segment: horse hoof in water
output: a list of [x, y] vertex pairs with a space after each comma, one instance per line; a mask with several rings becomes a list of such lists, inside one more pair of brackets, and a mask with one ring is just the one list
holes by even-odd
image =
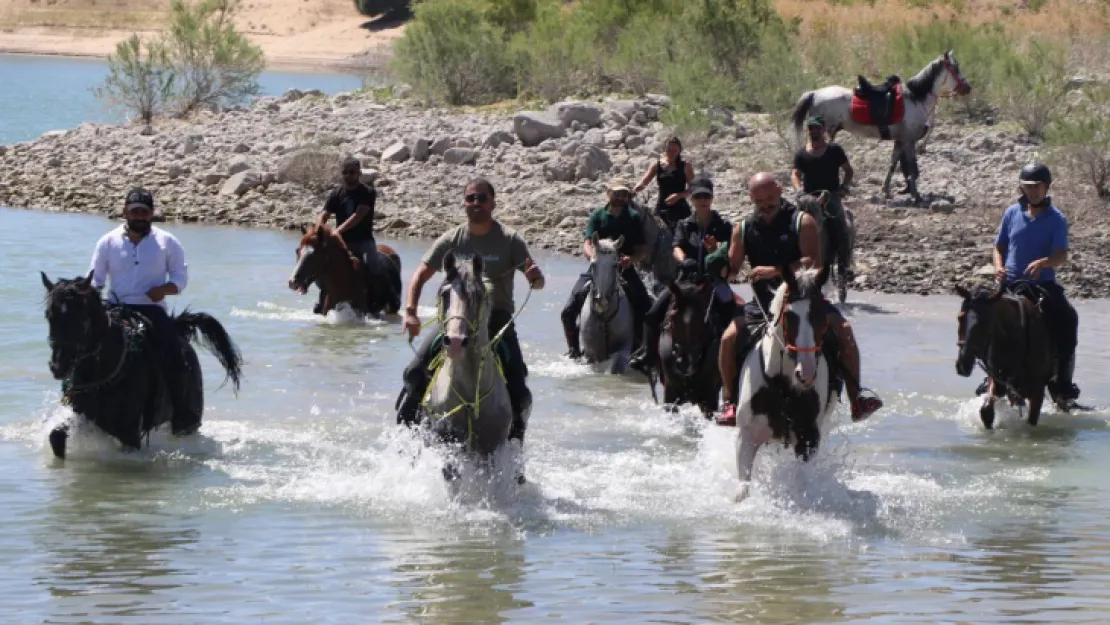
[[980, 417], [983, 424], [987, 430], [993, 429], [993, 426], [995, 418], [995, 410], [993, 404], [985, 403], [980, 409]]
[[56, 458], [61, 459], [65, 459], [68, 430], [65, 426], [59, 426], [51, 431], [49, 435], [49, 442], [52, 450]]
[[750, 482], [743, 482], [737, 489], [734, 496], [734, 503], [741, 503], [748, 497], [750, 490]]
[[454, 464], [445, 464], [442, 469], [442, 474], [445, 481], [452, 482], [459, 480], [462, 477], [457, 468]]

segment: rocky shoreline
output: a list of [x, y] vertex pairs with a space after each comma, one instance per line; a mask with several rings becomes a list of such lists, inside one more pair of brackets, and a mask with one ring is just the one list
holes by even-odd
[[[379, 101], [371, 93], [324, 94], [297, 90], [218, 113], [204, 113], [192, 120], [160, 120], [153, 128], [85, 124], [71, 130], [50, 131], [35, 141], [0, 147], [0, 204], [40, 210], [116, 214], [124, 191], [137, 183], [153, 190], [166, 220], [294, 229], [314, 218], [343, 156], [360, 156], [366, 176], [379, 190], [377, 229], [386, 238], [432, 238], [460, 221], [461, 186], [474, 175], [488, 176], [497, 187], [498, 218], [520, 230], [533, 247], [578, 254], [588, 212], [604, 203], [605, 181], [617, 175], [636, 183], [672, 131], [658, 120], [670, 101], [664, 96], [590, 102], [565, 102], [537, 112], [466, 111], [423, 107], [405, 100]], [[839, 136], [856, 170], [856, 181], [847, 205], [856, 213], [858, 228], [855, 289], [899, 293], [951, 293], [954, 285], [974, 278], [990, 261], [989, 249], [1003, 209], [1014, 200], [1017, 170], [1037, 155], [1037, 145], [997, 126], [975, 126], [944, 122], [935, 127], [920, 161], [926, 205], [912, 206], [905, 196], [884, 200], [879, 190], [889, 162], [890, 144], [857, 140], [845, 133]], [[697, 141], [685, 136], [687, 159], [717, 182], [716, 208], [735, 221], [750, 212], [745, 183], [755, 170], [769, 170], [788, 180], [791, 160], [782, 140], [763, 116], [716, 113], [708, 138]], [[1070, 261], [1058, 277], [1073, 298], [1110, 298], [1110, 275], [1099, 266], [1110, 243], [1110, 224], [1105, 207], [1084, 212], [1068, 209], [1068, 189], [1053, 189], [1072, 220]]]

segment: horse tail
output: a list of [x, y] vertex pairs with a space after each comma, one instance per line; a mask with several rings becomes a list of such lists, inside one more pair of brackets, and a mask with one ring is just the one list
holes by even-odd
[[192, 342], [200, 341], [203, 346], [216, 357], [225, 370], [227, 378], [232, 381], [236, 394], [239, 390], [242, 373], [242, 356], [237, 346], [227, 333], [221, 323], [209, 314], [197, 312], [192, 312], [187, 309], [173, 319], [180, 335]]
[[816, 93], [813, 91], [807, 91], [797, 101], [792, 113], [792, 119], [793, 127], [796, 133], [800, 134], [806, 118], [814, 102]]

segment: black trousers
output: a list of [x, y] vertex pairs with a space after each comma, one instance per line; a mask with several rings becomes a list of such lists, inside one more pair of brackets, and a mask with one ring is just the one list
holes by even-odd
[[157, 305], [124, 305], [129, 309], [138, 312], [151, 321], [152, 338], [157, 348], [164, 377], [173, 407], [173, 423], [176, 428], [185, 416], [184, 394], [184, 357], [180, 341], [180, 336], [174, 323], [164, 308]]
[[[632, 309], [634, 321], [634, 347], [638, 346], [641, 341], [644, 319], [652, 305], [652, 299], [649, 295], [646, 288], [634, 267], [629, 267], [622, 270], [621, 274], [624, 290]], [[589, 295], [589, 289], [591, 277], [589, 273], [582, 273], [575, 284], [561, 313], [561, 320], [565, 329], [569, 330], [576, 327], [581, 310]]]
[[1062, 287], [1057, 282], [1043, 282], [1038, 285], [1043, 293], [1044, 297], [1042, 308], [1047, 318], [1050, 333], [1055, 344], [1059, 361], [1065, 362], [1074, 357], [1078, 341], [1078, 314], [1068, 300]]
[[[522, 355], [514, 324], [509, 324], [513, 313], [497, 309], [491, 311], [488, 329], [491, 339], [508, 324], [499, 344], [494, 350], [500, 356], [514, 417], [510, 438], [522, 439], [526, 425], [526, 413], [531, 404], [531, 394], [526, 384], [527, 367]], [[413, 358], [403, 372], [404, 388], [399, 402], [398, 423], [413, 424], [418, 421], [417, 411], [431, 380], [430, 364], [442, 348], [441, 335], [428, 334], [419, 346]]]

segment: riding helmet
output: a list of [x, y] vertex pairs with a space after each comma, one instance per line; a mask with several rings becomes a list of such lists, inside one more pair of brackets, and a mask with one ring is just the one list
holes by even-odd
[[1032, 163], [1023, 167], [1020, 173], [1019, 180], [1020, 183], [1052, 183], [1052, 178], [1051, 173], [1047, 165], [1040, 163]]

